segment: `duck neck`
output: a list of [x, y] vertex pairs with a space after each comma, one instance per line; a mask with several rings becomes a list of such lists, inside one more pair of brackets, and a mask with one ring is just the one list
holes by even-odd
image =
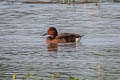
[[50, 36], [54, 39], [57, 35], [58, 37], [58, 32], [56, 31], [54, 35], [52, 35]]
[[49, 36], [53, 39], [57, 36], [55, 35], [54, 35]]
[[56, 30], [49, 32], [48, 30], [48, 33], [52, 39], [57, 38], [55, 37], [59, 35], [58, 34], [57, 30]]

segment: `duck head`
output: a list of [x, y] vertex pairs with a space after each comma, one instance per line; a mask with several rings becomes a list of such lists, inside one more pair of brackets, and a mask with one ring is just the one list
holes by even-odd
[[47, 31], [47, 34], [51, 36], [50, 37], [54, 39], [57, 35], [58, 37], [58, 33], [55, 27], [49, 27]]

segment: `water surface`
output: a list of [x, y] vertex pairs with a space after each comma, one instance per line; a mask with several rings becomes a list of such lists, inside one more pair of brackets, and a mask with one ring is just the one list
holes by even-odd
[[[67, 80], [68, 75], [71, 75], [82, 80], [82, 79], [95, 80], [120, 80], [120, 34], [120, 3], [115, 3], [111, 2], [105, 3], [99, 3], [98, 7], [94, 3], [86, 4], [77, 4], [73, 5], [61, 4], [28, 4], [17, 2], [13, 3], [4, 1], [5, 2], [0, 2], [0, 80], [10, 80], [13, 73], [17, 73], [17, 79], [20, 80], [26, 74], [30, 73], [33, 75], [29, 78], [32, 80], [40, 80], [40, 78], [44, 78], [49, 80], [50, 73], [58, 73], [61, 75], [60, 80]], [[45, 43], [45, 38], [48, 36], [41, 36], [46, 31], [49, 26], [57, 27], [59, 33], [66, 32], [71, 32], [86, 35], [81, 39], [80, 43], [74, 44], [61, 44], [55, 46], [58, 48], [53, 51], [49, 51], [48, 48], [50, 46]]]

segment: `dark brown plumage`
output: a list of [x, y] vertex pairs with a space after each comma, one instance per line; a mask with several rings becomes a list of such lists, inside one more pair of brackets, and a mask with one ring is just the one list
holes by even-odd
[[69, 43], [76, 42], [76, 40], [80, 40], [81, 37], [83, 37], [78, 34], [70, 33], [62, 33], [58, 35], [58, 33], [56, 29], [57, 28], [51, 27], [49, 27], [47, 33], [49, 34], [47, 35], [51, 35], [46, 38], [46, 43]]

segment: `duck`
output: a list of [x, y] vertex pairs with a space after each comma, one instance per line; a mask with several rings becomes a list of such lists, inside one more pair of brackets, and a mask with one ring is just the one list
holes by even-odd
[[46, 43], [68, 43], [79, 42], [81, 38], [83, 35], [81, 35], [73, 33], [62, 33], [58, 34], [57, 29], [54, 27], [49, 27], [46, 34], [49, 35], [46, 39]]

